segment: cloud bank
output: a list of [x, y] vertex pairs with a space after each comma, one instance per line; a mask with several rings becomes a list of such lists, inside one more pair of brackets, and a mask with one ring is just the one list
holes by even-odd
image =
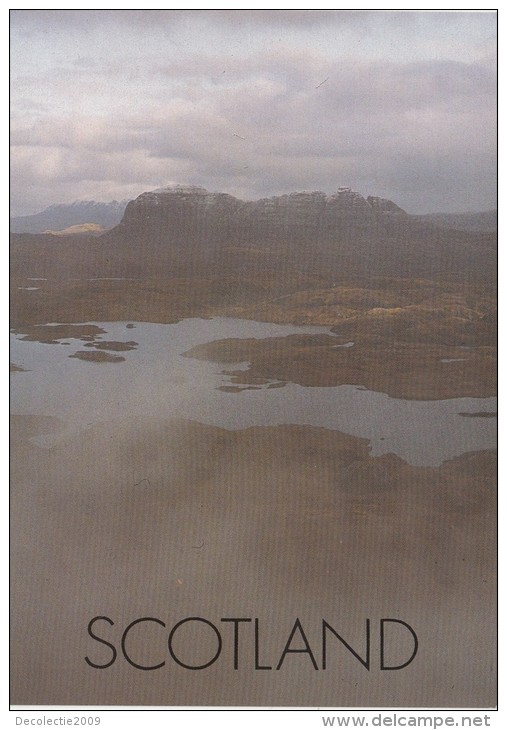
[[249, 199], [299, 190], [335, 191], [339, 185], [350, 185], [364, 194], [388, 196], [410, 212], [482, 210], [496, 206], [496, 16], [491, 13], [442, 13], [225, 11], [26, 11], [12, 12], [12, 65], [11, 186], [13, 215], [29, 214], [52, 203], [83, 198], [105, 200], [133, 197], [148, 189], [172, 183], [196, 184]]

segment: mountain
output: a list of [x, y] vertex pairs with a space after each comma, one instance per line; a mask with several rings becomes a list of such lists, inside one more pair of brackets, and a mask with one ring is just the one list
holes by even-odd
[[279, 240], [283, 235], [300, 239], [308, 234], [324, 235], [333, 234], [344, 228], [364, 229], [369, 232], [380, 221], [408, 219], [407, 214], [392, 201], [376, 197], [365, 198], [348, 187], [341, 187], [335, 194], [328, 196], [322, 192], [300, 192], [248, 202], [242, 201], [225, 193], [210, 193], [202, 187], [188, 186], [171, 186], [144, 193], [127, 205], [124, 216], [117, 232], [130, 236], [144, 235], [156, 240], [169, 239], [173, 245], [178, 242], [185, 246], [189, 246], [189, 234], [209, 239], [217, 236], [223, 241], [231, 235], [237, 241], [254, 241], [258, 244]]
[[454, 213], [456, 214], [440, 213], [428, 214], [416, 217], [420, 221], [432, 223], [440, 227], [466, 231], [480, 231], [497, 232], [497, 211], [493, 210], [475, 213]]
[[[492, 233], [470, 232], [439, 228], [432, 223], [409, 215], [392, 201], [374, 196], [365, 197], [348, 187], [340, 187], [332, 196], [321, 192], [302, 192], [245, 202], [225, 193], [211, 193], [200, 187], [175, 186], [144, 193], [128, 204], [121, 223], [101, 238], [130, 261], [129, 266], [154, 274], [162, 267], [185, 275], [201, 268], [217, 274], [225, 268], [277, 267], [276, 261], [303, 271], [333, 271], [337, 273], [409, 276], [449, 275], [455, 277], [492, 273], [495, 269], [495, 237]], [[140, 246], [144, 252], [142, 264], [139, 260]]]
[[10, 228], [12, 233], [44, 233], [49, 230], [59, 232], [76, 225], [91, 224], [99, 225], [104, 229], [111, 228], [120, 222], [128, 201], [119, 201], [114, 200], [108, 203], [103, 203], [92, 201], [77, 201], [71, 204], [55, 204], [36, 214], [28, 216], [14, 217], [10, 219]]
[[496, 275], [496, 238], [494, 234], [445, 229], [406, 213], [392, 201], [372, 196], [367, 198], [347, 187], [340, 187], [332, 196], [321, 192], [299, 192], [253, 201], [243, 201], [224, 193], [211, 193], [201, 187], [171, 186], [144, 193], [127, 205], [121, 222], [109, 231], [96, 237], [72, 236], [13, 236], [12, 269], [27, 276], [52, 276], [72, 272], [69, 276], [138, 278], [175, 277], [219, 277], [230, 275], [246, 278], [287, 271], [329, 276], [384, 276], [440, 278], [463, 280], [491, 278]]

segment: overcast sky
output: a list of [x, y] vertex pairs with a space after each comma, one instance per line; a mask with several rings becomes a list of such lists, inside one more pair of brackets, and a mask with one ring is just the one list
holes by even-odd
[[469, 12], [229, 11], [11, 10], [11, 195], [13, 216], [34, 213], [53, 203], [87, 199], [106, 201], [134, 197], [144, 191], [172, 183], [193, 184], [251, 199], [301, 190], [333, 191], [345, 184], [364, 194], [391, 198], [410, 213], [476, 211], [496, 208], [496, 14]]

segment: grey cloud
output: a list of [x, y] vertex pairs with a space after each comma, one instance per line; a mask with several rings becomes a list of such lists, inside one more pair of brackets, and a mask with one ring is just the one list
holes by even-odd
[[[138, 56], [131, 65], [127, 54], [93, 66], [94, 59], [84, 56], [71, 58], [66, 68], [52, 68], [32, 78], [20, 73], [20, 100], [13, 103], [12, 140], [13, 199], [18, 206], [26, 205], [27, 190], [35, 202], [50, 204], [59, 195], [75, 197], [125, 197], [122, 191], [144, 185], [148, 188], [172, 182], [188, 182], [250, 198], [302, 189], [334, 190], [341, 184], [350, 184], [366, 194], [386, 195], [413, 212], [491, 207], [495, 200], [496, 86], [495, 67], [487, 60], [464, 62], [439, 59], [405, 63], [386, 60], [373, 63], [360, 58], [339, 61], [322, 53], [282, 43], [275, 49], [268, 45], [263, 53], [248, 51], [233, 56], [210, 48], [163, 59], [155, 55]], [[42, 11], [48, 23], [79, 25], [79, 11]], [[111, 16], [97, 15], [108, 11], [86, 11], [90, 27], [110, 17], [135, 26], [134, 16], [114, 10]], [[274, 27], [270, 11], [255, 15], [241, 14], [243, 22]], [[299, 15], [291, 17], [290, 27], [316, 28], [322, 20], [314, 15], [311, 25]], [[359, 29], [357, 14], [340, 14], [340, 22]], [[170, 13], [174, 28], [196, 16]], [[228, 11], [208, 11], [220, 14], [222, 27], [237, 21]], [[416, 24], [423, 21], [401, 14], [394, 24]], [[198, 19], [203, 27], [220, 17], [203, 12]], [[367, 16], [360, 21], [378, 25], [380, 18]], [[141, 12], [140, 24], [154, 21]], [[36, 15], [30, 20], [34, 27], [43, 20]], [[93, 107], [96, 100], [103, 104], [99, 111]]]
[[[62, 10], [26, 10], [11, 10], [11, 19], [14, 24], [22, 23], [25, 28], [36, 29], [45, 25], [66, 28], [78, 28], [100, 26], [105, 24], [122, 25], [141, 28], [171, 28], [185, 23], [196, 22], [235, 27], [239, 24], [266, 27], [280, 26], [281, 29], [292, 26], [305, 28], [320, 26], [335, 22], [342, 24], [359, 25], [374, 19], [372, 13], [357, 11], [327, 11], [283, 10], [174, 10], [165, 9], [127, 10], [90, 9]], [[400, 22], [411, 22], [400, 13]]]
[[305, 29], [333, 25], [355, 29], [363, 35], [374, 28], [395, 29], [402, 32], [411, 29], [424, 29], [431, 22], [462, 25], [464, 14], [436, 10], [427, 12], [414, 12], [396, 11], [385, 13], [373, 10], [283, 10], [277, 9], [195, 10], [145, 9], [121, 10], [99, 9], [53, 10], [24, 9], [11, 11], [12, 24], [21, 24], [25, 27], [37, 29], [45, 25], [63, 28], [91, 28], [109, 24], [140, 28], [151, 28], [178, 29], [181, 24], [198, 23], [236, 28], [240, 25], [268, 28], [277, 27], [281, 30], [292, 27]]
[[83, 68], [87, 70], [92, 69], [97, 69], [98, 65], [97, 60], [90, 56], [79, 56], [73, 60], [72, 65], [77, 68]]
[[348, 109], [361, 111], [367, 109], [378, 111], [406, 109], [418, 109], [428, 106], [443, 105], [449, 107], [461, 103], [467, 103], [484, 94], [489, 95], [494, 107], [496, 88], [496, 77], [489, 69], [478, 64], [462, 64], [446, 62], [423, 63], [401, 65], [403, 64], [386, 63], [335, 67], [330, 72], [330, 79], [315, 100], [324, 109], [337, 110]]

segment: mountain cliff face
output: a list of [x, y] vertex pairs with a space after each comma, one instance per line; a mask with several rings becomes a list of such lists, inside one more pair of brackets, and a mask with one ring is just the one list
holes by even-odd
[[373, 196], [368, 196], [367, 201], [370, 205], [374, 211], [378, 212], [400, 214], [406, 215], [405, 211], [395, 204], [393, 201], [379, 197]]
[[370, 223], [387, 213], [407, 214], [392, 201], [376, 197], [365, 198], [348, 187], [341, 187], [331, 197], [322, 192], [300, 192], [253, 201], [245, 202], [223, 193], [209, 193], [203, 187], [175, 186], [155, 190], [143, 194], [128, 204], [121, 225], [124, 232], [138, 231], [175, 234], [179, 226], [198, 229], [203, 222], [210, 233], [220, 228], [239, 233], [244, 225], [265, 231], [297, 233], [301, 227], [319, 232], [345, 220], [354, 220], [359, 224]]
[[300, 192], [253, 201], [242, 201], [224, 193], [210, 193], [199, 187], [174, 186], [145, 193], [129, 203], [120, 225], [105, 235], [113, 243], [148, 250], [160, 266], [181, 270], [205, 266], [216, 272], [233, 265], [244, 268], [251, 267], [253, 252], [257, 252], [256, 267], [273, 268], [275, 258], [302, 271], [329, 270], [342, 273], [418, 276], [450, 275], [459, 277], [483, 271], [492, 272], [495, 266], [495, 241], [492, 235], [445, 230], [409, 215], [392, 201], [374, 196], [365, 197], [348, 187], [340, 187], [332, 196], [321, 192]]
[[394, 212], [400, 217], [409, 218], [394, 202], [378, 198], [366, 198], [346, 186], [329, 196], [322, 192], [303, 192], [245, 202], [223, 193], [210, 193], [199, 187], [176, 186], [145, 193], [129, 203], [119, 228], [114, 232], [130, 238], [140, 236], [153, 242], [167, 241], [176, 246], [193, 247], [197, 239], [210, 243], [215, 240], [229, 244], [280, 245], [312, 238], [317, 242], [340, 240], [344, 243], [351, 235], [364, 237], [374, 235], [380, 222], [385, 222]]
[[191, 186], [175, 186], [144, 193], [128, 204], [119, 228], [128, 237], [141, 235], [145, 238], [159, 240], [170, 239], [172, 243], [189, 244], [194, 237], [225, 235], [229, 232], [233, 218], [243, 203], [232, 196], [220, 193], [210, 193], [203, 188]]

